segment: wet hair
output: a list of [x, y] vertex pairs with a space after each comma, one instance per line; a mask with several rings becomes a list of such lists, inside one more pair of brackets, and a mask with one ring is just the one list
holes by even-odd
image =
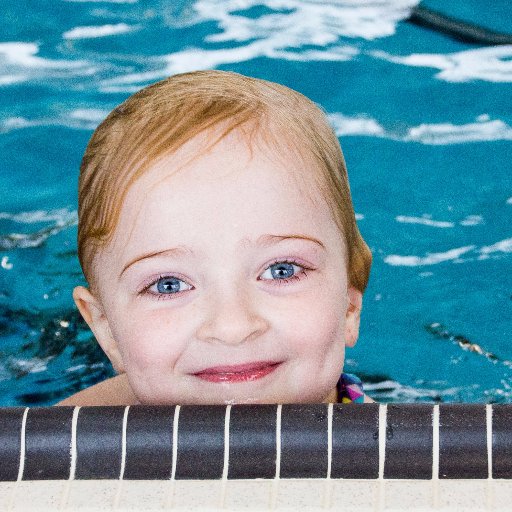
[[80, 168], [78, 208], [78, 255], [85, 276], [90, 285], [94, 283], [94, 255], [111, 240], [117, 225], [122, 205], [129, 189], [156, 160], [170, 155], [199, 134], [217, 134], [205, 150], [210, 148], [233, 130], [240, 129], [251, 138], [257, 135], [278, 155], [286, 149], [312, 165], [311, 177], [328, 206], [346, 245], [347, 269], [349, 283], [364, 293], [369, 278], [372, 254], [357, 228], [344, 159], [338, 140], [321, 108], [300, 93], [279, 84], [230, 72], [212, 70], [178, 74], [151, 85], [135, 93], [112, 111], [94, 132], [87, 146]]

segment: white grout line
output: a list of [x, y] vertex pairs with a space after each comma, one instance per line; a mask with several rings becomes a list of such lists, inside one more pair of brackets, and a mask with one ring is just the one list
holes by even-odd
[[126, 453], [127, 449], [126, 445], [127, 427], [127, 420], [130, 406], [126, 406], [124, 411], [122, 429], [122, 454], [121, 467], [120, 471], [119, 480], [123, 480], [125, 471], [126, 461]]
[[282, 405], [278, 403], [276, 410], [276, 470], [275, 477], [272, 482], [270, 501], [270, 509], [273, 510], [276, 508], [278, 489], [280, 476], [281, 454], [281, 425]]
[[277, 408], [276, 423], [276, 469], [275, 480], [279, 480], [280, 476], [281, 454], [281, 423], [282, 405], [278, 404]]
[[493, 494], [494, 487], [493, 476], [492, 472], [493, 468], [492, 450], [493, 448], [492, 444], [493, 430], [492, 420], [493, 412], [492, 405], [487, 403], [486, 408], [486, 430], [487, 446], [488, 468], [487, 498], [487, 510], [494, 510], [494, 492]]
[[228, 404], [226, 407], [225, 415], [224, 434], [224, 457], [222, 477], [222, 483], [220, 501], [220, 508], [223, 509], [225, 508], [226, 492], [227, 480], [229, 468], [229, 446], [230, 424], [230, 414], [232, 405]]
[[[20, 454], [19, 469], [17, 478], [17, 482], [21, 481], [23, 477], [25, 461], [25, 440], [26, 420], [29, 408], [27, 407], [24, 411], [22, 421], [20, 436]], [[16, 501], [16, 494], [18, 486], [14, 485], [11, 490], [6, 510], [10, 512], [14, 509]]]
[[432, 473], [432, 481], [433, 505], [435, 509], [439, 509], [439, 456], [440, 442], [439, 438], [440, 416], [439, 404], [433, 406], [432, 424], [433, 430], [433, 443], [432, 452], [433, 456]]
[[177, 461], [178, 439], [178, 424], [179, 420], [180, 406], [176, 405], [175, 407], [173, 425], [172, 451], [172, 463], [171, 476], [171, 480], [175, 480], [176, 469]]
[[176, 404], [174, 412], [173, 424], [172, 437], [172, 462], [171, 469], [170, 484], [166, 496], [165, 500], [164, 505], [165, 510], [170, 509], [174, 509], [173, 504], [174, 500], [175, 488], [176, 481], [175, 478], [177, 462], [178, 438], [178, 427], [180, 410], [180, 406]]
[[384, 477], [384, 473], [385, 455], [386, 445], [387, 423], [387, 405], [381, 403], [379, 406], [379, 475], [378, 477], [381, 481]]
[[71, 483], [75, 478], [76, 469], [77, 451], [76, 435], [77, 429], [77, 423], [78, 413], [80, 409], [80, 406], [74, 406], [73, 411], [71, 429], [70, 458], [70, 470], [69, 477], [65, 484], [61, 498], [60, 504], [58, 510], [67, 510], [70, 492]]
[[72, 420], [71, 439], [71, 452], [70, 471], [69, 480], [74, 480], [75, 478], [77, 457], [77, 426], [78, 414], [81, 406], [75, 406], [73, 412]]
[[326, 479], [331, 479], [332, 461], [332, 434], [333, 412], [333, 404], [329, 402], [327, 411], [328, 413], [328, 419], [327, 442], [327, 451], [328, 463]]
[[332, 435], [333, 413], [333, 404], [329, 402], [327, 409], [327, 418], [328, 422], [327, 427], [327, 471], [324, 489], [323, 500], [323, 509], [332, 509], [332, 487], [333, 487], [331, 478], [332, 468]]
[[229, 445], [230, 423], [230, 419], [231, 405], [227, 405], [226, 408], [225, 420], [224, 431], [224, 462], [222, 478], [223, 480], [227, 480], [229, 465]]
[[113, 506], [114, 510], [119, 510], [120, 502], [124, 483], [123, 479], [125, 470], [126, 462], [126, 441], [127, 419], [130, 406], [125, 406], [123, 417], [122, 430], [122, 443], [120, 475], [119, 474], [118, 484]]
[[24, 471], [25, 461], [25, 441], [26, 427], [27, 415], [30, 408], [26, 407], [23, 414], [22, 421], [20, 443], [20, 455], [19, 470], [17, 480], [18, 482], [22, 480]]
[[433, 408], [432, 427], [433, 425], [433, 455], [432, 480], [439, 480], [439, 451], [440, 447], [439, 442], [439, 426], [440, 416], [439, 405], [435, 404]]
[[378, 492], [379, 492], [378, 502], [379, 506], [378, 510], [385, 510], [385, 488], [384, 473], [386, 450], [387, 422], [387, 404], [380, 404], [379, 407], [379, 468], [378, 472], [379, 488]]
[[492, 435], [493, 431], [492, 420], [492, 415], [493, 413], [491, 404], [486, 404], [486, 423], [487, 445], [488, 467], [488, 478], [491, 479], [493, 478], [492, 473], [492, 463], [493, 465], [492, 456]]

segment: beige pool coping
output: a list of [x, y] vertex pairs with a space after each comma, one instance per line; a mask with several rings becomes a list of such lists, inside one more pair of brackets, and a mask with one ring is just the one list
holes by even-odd
[[384, 511], [508, 511], [512, 511], [512, 480], [354, 480], [282, 479], [278, 480], [223, 480], [129, 481], [97, 480], [0, 482], [0, 510], [5, 512], [46, 511], [133, 511], [192, 510], [196, 511], [239, 510], [270, 510], [309, 511], [342, 510], [363, 512]]

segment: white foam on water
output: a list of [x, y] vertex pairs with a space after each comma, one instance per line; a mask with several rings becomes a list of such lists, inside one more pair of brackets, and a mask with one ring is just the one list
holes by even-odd
[[[356, 46], [347, 44], [346, 38], [362, 38], [370, 40], [394, 34], [398, 23], [409, 16], [411, 8], [417, 4], [419, 0], [339, 0], [328, 2], [316, 0], [198, 0], [192, 5], [194, 14], [187, 22], [187, 26], [208, 22], [216, 22], [219, 31], [205, 37], [204, 43], [234, 43], [237, 47], [225, 48], [208, 48], [192, 47], [162, 57], [163, 70], [129, 74], [102, 81], [100, 87], [101, 92], [134, 92], [150, 81], [158, 80], [170, 75], [200, 69], [212, 69], [222, 65], [239, 63], [262, 57], [294, 61], [348, 61], [359, 55], [360, 51]], [[270, 12], [257, 17], [244, 16], [243, 11], [254, 7], [267, 8]]]
[[439, 389], [426, 388], [420, 387], [419, 382], [417, 387], [408, 386], [392, 380], [387, 380], [376, 383], [364, 383], [364, 388], [366, 392], [370, 392], [370, 395], [378, 401], [388, 400], [402, 402], [413, 402], [422, 401], [427, 397], [437, 401], [441, 396], [444, 399], [452, 400], [460, 394], [468, 391], [467, 387], [456, 387], [446, 388], [446, 382], [440, 383], [431, 382], [432, 385], [440, 385]]
[[[99, 85], [99, 91], [105, 93], [133, 93], [138, 91], [149, 83], [163, 79], [175, 73], [167, 73], [164, 68], [160, 70], [125, 74], [115, 78], [102, 80]], [[200, 68], [193, 68], [196, 69], [209, 69], [206, 67], [202, 67]]]
[[141, 27], [140, 26], [128, 25], [125, 23], [120, 23], [116, 24], [110, 24], [99, 26], [86, 26], [76, 27], [63, 33], [63, 38], [70, 40], [105, 37], [108, 36], [123, 34], [137, 30]]
[[20, 212], [15, 214], [0, 212], [0, 219], [4, 219], [27, 224], [52, 221], [52, 224], [48, 226], [31, 233], [11, 233], [0, 236], [0, 250], [6, 251], [10, 250], [40, 247], [47, 239], [58, 234], [62, 231], [72, 226], [76, 225], [78, 220], [76, 211], [70, 211], [66, 209], [58, 209], [49, 211], [39, 210], [28, 212]]
[[384, 128], [375, 120], [367, 116], [357, 116], [353, 117], [345, 116], [340, 113], [333, 113], [328, 115], [328, 118], [338, 137], [349, 135], [365, 135], [382, 137], [386, 136]]
[[96, 66], [91, 65], [87, 60], [80, 60], [50, 59], [37, 56], [39, 49], [39, 45], [35, 43], [17, 42], [5, 42], [0, 44], [0, 85], [4, 86], [13, 84], [42, 78], [46, 79], [51, 78], [64, 78], [80, 76], [89, 76], [94, 74], [97, 70]]
[[57, 59], [57, 60], [38, 57], [39, 45], [35, 43], [13, 42], [0, 43], [0, 62], [2, 65], [7, 64], [13, 64], [27, 68], [42, 68], [67, 69], [78, 68], [87, 63], [86, 61]]
[[398, 255], [389, 255], [384, 258], [384, 262], [393, 266], [407, 266], [411, 267], [416, 266], [432, 265], [447, 261], [457, 260], [461, 255], [473, 250], [477, 247], [472, 245], [453, 249], [444, 252], [436, 253], [427, 253], [427, 256], [422, 257], [410, 255], [406, 256]]
[[482, 216], [480, 215], [469, 215], [464, 219], [458, 223], [463, 226], [473, 226], [485, 224]]
[[328, 114], [328, 118], [338, 137], [345, 136], [365, 136], [380, 137], [402, 142], [416, 142], [427, 145], [445, 145], [465, 143], [504, 140], [512, 140], [512, 127], [501, 120], [491, 120], [488, 114], [484, 114], [477, 117], [476, 122], [458, 125], [450, 123], [426, 123], [407, 128], [405, 134], [387, 130], [376, 120], [366, 115], [347, 116], [338, 112]]
[[18, 117], [11, 117], [0, 121], [0, 133], [6, 133], [14, 130], [21, 129], [33, 126], [37, 124], [23, 117], [16, 116]]
[[8, 359], [8, 365], [11, 370], [16, 372], [17, 374], [24, 375], [31, 373], [31, 374], [43, 372], [47, 370], [47, 363], [55, 356], [48, 356], [50, 357], [42, 358], [34, 357], [31, 359], [24, 359], [12, 357]]
[[8, 256], [4, 256], [1, 258], [0, 267], [6, 270], [10, 270], [13, 268], [13, 264], [10, 262]]
[[92, 108], [90, 109], [84, 108], [80, 109], [76, 109], [70, 112], [68, 116], [71, 119], [75, 120], [95, 123], [99, 123], [104, 120], [109, 113], [109, 111], [107, 110]]
[[430, 124], [422, 124], [416, 127], [410, 128], [407, 135], [402, 139], [405, 141], [412, 141], [432, 145], [441, 145], [471, 142], [506, 140], [512, 140], [512, 127], [500, 120], [495, 120], [491, 121], [484, 121], [460, 125], [454, 125], [450, 123]]
[[216, 49], [191, 48], [164, 56], [159, 59], [164, 65], [160, 70], [127, 74], [111, 79], [102, 80], [100, 84], [100, 91], [109, 93], [130, 92], [135, 92], [151, 81], [156, 81], [175, 74], [202, 69], [213, 69], [226, 64], [239, 63], [262, 57], [293, 61], [346, 61], [351, 59], [360, 52], [353, 47], [345, 45], [323, 50], [307, 50], [301, 52], [270, 47], [267, 41], [256, 41], [245, 45], [234, 48]]
[[[400, 215], [394, 218], [397, 222], [404, 223], [418, 224], [427, 226], [431, 227], [446, 228], [450, 228], [455, 227], [455, 223], [450, 221], [439, 221], [433, 220], [429, 214], [425, 214], [420, 217]], [[485, 224], [481, 215], [467, 215], [463, 220], [459, 222], [460, 225], [465, 226], [473, 226]]]
[[454, 227], [454, 223], [447, 221], [436, 221], [431, 219], [430, 216], [414, 217], [400, 215], [395, 218], [396, 221], [402, 223], [409, 223], [420, 224], [433, 227], [444, 228], [449, 228]]
[[[460, 259], [462, 255], [472, 251], [478, 254], [477, 260], [484, 260], [489, 258], [491, 254], [498, 253], [512, 253], [512, 238], [508, 238], [497, 242], [491, 245], [485, 246], [478, 248], [474, 245], [451, 249], [447, 251], [438, 253], [428, 253], [423, 257], [412, 255], [389, 255], [384, 258], [384, 262], [393, 266], [407, 266], [411, 267], [418, 266], [432, 265], [448, 261], [455, 263], [462, 263], [466, 261], [474, 261], [476, 258], [469, 258], [464, 260]], [[501, 256], [497, 255], [493, 258], [498, 258]]]
[[55, 119], [43, 119], [45, 118], [31, 120], [26, 118], [17, 116], [4, 119], [5, 120], [0, 120], [0, 133], [8, 133], [12, 131], [29, 128], [40, 126], [47, 126], [60, 124], [62, 123], [57, 123]]
[[20, 223], [26, 223], [28, 224], [42, 222], [54, 222], [58, 225], [64, 225], [71, 222], [76, 224], [77, 220], [77, 211], [64, 208], [60, 209], [48, 210], [41, 210], [27, 211], [16, 213], [0, 212], [0, 219], [5, 219]]
[[46, 228], [33, 233], [12, 233], [0, 236], [0, 250], [5, 251], [10, 250], [32, 248], [40, 247], [48, 238], [57, 234], [65, 228], [62, 226], [53, 226], [55, 227]]
[[18, 74], [16, 75], [8, 75], [0, 76], [0, 86], [10, 85], [28, 80], [30, 78], [26, 75], [22, 74]]
[[499, 241], [492, 245], [482, 247], [479, 252], [484, 255], [486, 255], [497, 252], [509, 253], [512, 252], [512, 238]]
[[512, 197], [511, 197], [507, 199], [506, 204], [512, 205]]
[[413, 54], [405, 56], [392, 55], [383, 51], [369, 52], [374, 57], [398, 64], [415, 67], [425, 67], [440, 70], [434, 77], [449, 82], [465, 82], [473, 80], [479, 80], [493, 82], [512, 82], [512, 45], [501, 45], [467, 50], [449, 54]]
[[76, 109], [69, 112], [65, 112], [56, 117], [44, 117], [36, 119], [29, 119], [22, 117], [13, 117], [0, 121], [0, 133], [7, 133], [16, 130], [40, 126], [61, 126], [74, 129], [94, 130], [101, 121], [109, 114], [108, 110], [82, 108], [84, 109]]
[[80, 364], [78, 365], [72, 366], [65, 369], [65, 372], [68, 373], [72, 373], [78, 371], [86, 370], [89, 368], [84, 364]]
[[[217, 0], [199, 0], [193, 5], [200, 21], [216, 19], [222, 32], [209, 36], [208, 40], [217, 42], [234, 41], [246, 41], [256, 38], [264, 38], [274, 40], [282, 35], [290, 42], [289, 46], [310, 45], [325, 45], [336, 42], [341, 36], [363, 38], [369, 40], [389, 36], [395, 33], [397, 23], [408, 17], [412, 8], [418, 4], [418, 0], [332, 0], [328, 2], [316, 0]], [[247, 17], [236, 12], [253, 7], [265, 7], [275, 11], [256, 18]]]

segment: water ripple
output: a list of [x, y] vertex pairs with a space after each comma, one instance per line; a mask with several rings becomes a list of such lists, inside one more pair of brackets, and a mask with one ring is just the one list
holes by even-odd
[[[472, 261], [476, 258], [461, 259], [462, 255], [469, 253], [473, 251], [477, 253], [476, 260], [484, 260], [489, 258], [492, 253], [512, 253], [512, 238], [508, 238], [497, 242], [488, 246], [484, 246], [479, 249], [474, 245], [451, 249], [445, 252], [433, 253], [428, 253], [423, 257], [412, 255], [389, 255], [384, 258], [384, 262], [392, 266], [405, 266], [412, 267], [438, 264], [443, 262], [450, 261], [457, 263], [462, 263], [468, 261]], [[500, 256], [496, 255], [495, 258]]]
[[55, 222], [59, 225], [63, 225], [69, 222], [73, 222], [76, 223], [77, 219], [77, 214], [76, 210], [69, 210], [65, 208], [60, 209], [48, 210], [41, 210], [27, 211], [15, 213], [0, 212], [0, 219], [4, 219], [19, 223], [27, 223], [27, 224], [43, 222]]
[[123, 34], [137, 30], [141, 27], [137, 26], [131, 26], [124, 23], [119, 23], [117, 24], [110, 24], [99, 26], [86, 26], [76, 27], [65, 32], [62, 37], [65, 39], [74, 40], [78, 39], [95, 38]]
[[383, 51], [376, 51], [369, 53], [374, 57], [407, 66], [433, 68], [440, 71], [434, 77], [449, 82], [466, 82], [472, 80], [479, 80], [493, 82], [512, 82], [512, 45], [505, 45], [473, 49], [449, 54], [413, 54], [406, 56], [392, 55]]
[[17, 42], [0, 43], [0, 86], [8, 85], [35, 80], [65, 78], [80, 76], [91, 76], [97, 71], [97, 67], [93, 65], [87, 60], [78, 60], [50, 59], [37, 56], [39, 49], [39, 45], [35, 43]]
[[76, 211], [70, 211], [66, 209], [58, 209], [49, 211], [41, 210], [13, 213], [0, 212], [0, 219], [8, 220], [19, 223], [29, 224], [52, 221], [54, 223], [51, 225], [30, 233], [18, 233], [16, 232], [3, 235], [0, 235], [0, 250], [8, 250], [32, 248], [40, 247], [49, 237], [53, 236], [70, 227], [76, 225], [78, 220]]
[[330, 113], [328, 117], [338, 136], [363, 136], [380, 137], [402, 142], [414, 142], [429, 145], [447, 145], [474, 142], [505, 140], [512, 140], [512, 127], [503, 121], [498, 119], [491, 120], [488, 114], [479, 115], [474, 122], [457, 125], [445, 122], [437, 123], [423, 123], [419, 125], [406, 128], [404, 132], [395, 132], [387, 130], [376, 120], [366, 115], [359, 115], [351, 117], [338, 113]]
[[[286, 40], [289, 46], [318, 45], [324, 46], [337, 41], [341, 36], [371, 40], [381, 37], [389, 36], [395, 33], [397, 23], [407, 18], [414, 6], [418, 4], [418, 0], [358, 0], [341, 0], [326, 2], [315, 0], [247, 0], [243, 3], [238, 0], [198, 0], [193, 6], [198, 15], [197, 22], [208, 20], [216, 20], [222, 32], [207, 37], [208, 41], [222, 42], [231, 41], [246, 41], [256, 38], [265, 38], [270, 45], [280, 44]], [[242, 15], [241, 9], [248, 10], [255, 7], [265, 7], [271, 12], [255, 18]]]
[[437, 264], [442, 262], [459, 259], [461, 255], [473, 250], [476, 246], [472, 245], [459, 248], [451, 249], [447, 251], [438, 253], [429, 253], [424, 257], [409, 255], [405, 256], [399, 255], [389, 255], [384, 258], [384, 262], [393, 266], [420, 266]]

